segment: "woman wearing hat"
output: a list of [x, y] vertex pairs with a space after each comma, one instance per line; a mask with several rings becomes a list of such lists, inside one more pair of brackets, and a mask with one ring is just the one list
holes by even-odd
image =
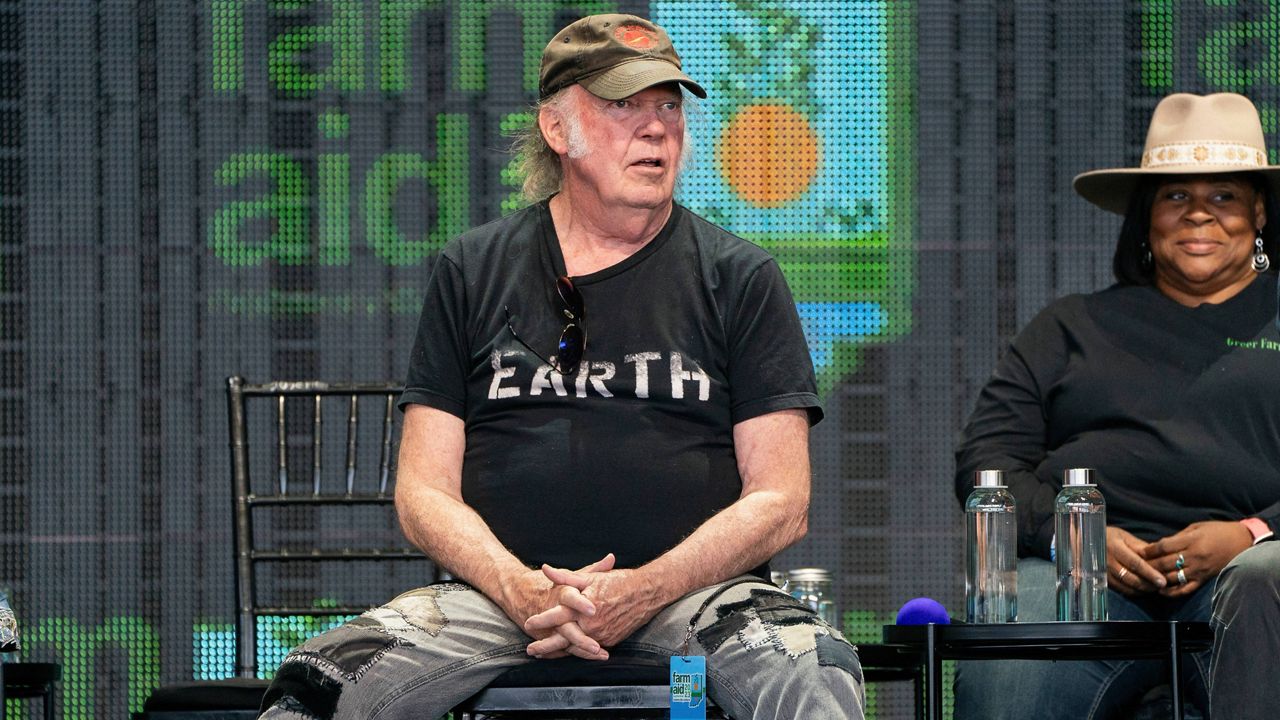
[[[1280, 326], [1275, 265], [1280, 265], [1280, 210], [1271, 191], [1280, 180], [1280, 167], [1268, 166], [1258, 112], [1247, 98], [1232, 94], [1166, 97], [1155, 109], [1140, 167], [1093, 171], [1076, 177], [1074, 187], [1088, 202], [1125, 216], [1114, 255], [1115, 285], [1097, 293], [1061, 298], [1039, 314], [1016, 338], [977, 401], [957, 453], [956, 492], [963, 503], [977, 469], [1003, 469], [1019, 508], [1019, 621], [1055, 620], [1055, 573], [1051, 559], [1054, 499], [1066, 468], [1093, 467], [1108, 505], [1108, 607], [1111, 620], [1213, 620], [1215, 648], [1184, 664], [1184, 687], [1192, 704], [1218, 718], [1275, 718], [1278, 705], [1269, 692], [1280, 653], [1280, 542], [1272, 540], [1280, 525]], [[961, 663], [956, 680], [956, 718], [1128, 718], [1168, 673], [1162, 661], [1115, 660], [1053, 663], [1013, 661]]]

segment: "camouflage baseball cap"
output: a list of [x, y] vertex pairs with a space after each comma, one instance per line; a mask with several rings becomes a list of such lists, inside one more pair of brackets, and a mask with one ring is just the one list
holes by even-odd
[[660, 27], [640, 17], [622, 14], [604, 14], [585, 17], [563, 28], [544, 49], [540, 73], [540, 97], [545, 98], [576, 82], [596, 96], [610, 100], [622, 99], [654, 85], [670, 82], [679, 82], [700, 98], [706, 98], [705, 90], [682, 72], [680, 60], [666, 32]]

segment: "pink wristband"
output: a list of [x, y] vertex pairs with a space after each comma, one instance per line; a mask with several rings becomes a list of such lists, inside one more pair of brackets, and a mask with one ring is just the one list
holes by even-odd
[[1254, 545], [1273, 536], [1273, 532], [1266, 522], [1259, 518], [1252, 517], [1240, 520], [1240, 523], [1246, 527], [1252, 536]]

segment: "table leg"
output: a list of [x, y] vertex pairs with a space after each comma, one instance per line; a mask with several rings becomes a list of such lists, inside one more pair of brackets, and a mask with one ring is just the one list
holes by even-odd
[[1171, 698], [1171, 708], [1173, 720], [1182, 720], [1183, 716], [1182, 698], [1180, 684], [1181, 665], [1180, 648], [1176, 621], [1169, 621], [1169, 636], [1170, 646], [1169, 651], [1171, 676], [1170, 680]]
[[918, 664], [914, 669], [914, 674], [912, 680], [913, 696], [914, 720], [926, 720], [926, 706], [927, 702], [926, 693], [926, 687], [924, 684], [924, 671]]
[[931, 623], [927, 625], [926, 662], [928, 703], [927, 711], [929, 720], [942, 720], [942, 695], [941, 680], [942, 676], [941, 657], [936, 646], [935, 624]]

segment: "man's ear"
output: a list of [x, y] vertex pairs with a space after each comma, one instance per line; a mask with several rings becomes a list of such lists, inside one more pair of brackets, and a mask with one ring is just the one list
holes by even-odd
[[537, 121], [540, 131], [548, 145], [557, 155], [566, 155], [568, 151], [568, 142], [566, 128], [560, 111], [550, 106], [544, 106], [539, 109]]

